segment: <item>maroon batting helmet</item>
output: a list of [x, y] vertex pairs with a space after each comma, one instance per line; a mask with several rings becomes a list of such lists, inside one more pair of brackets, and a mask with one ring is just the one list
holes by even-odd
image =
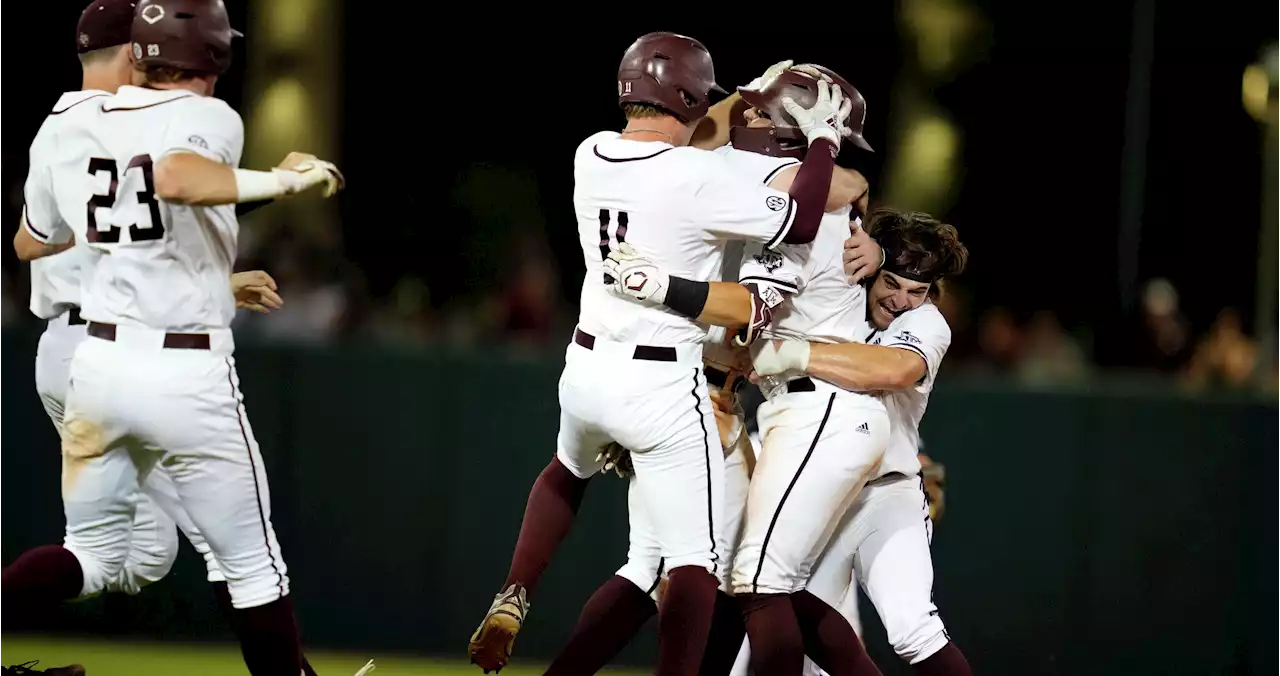
[[164, 66], [201, 73], [220, 74], [231, 65], [231, 40], [243, 35], [232, 29], [222, 0], [140, 0], [132, 26], [133, 53], [135, 62], [144, 66]]
[[[818, 100], [817, 78], [794, 67], [785, 71], [761, 90], [737, 89], [743, 100], [769, 117], [774, 123], [771, 128], [736, 127], [731, 130], [734, 147], [773, 156], [801, 157], [807, 148], [805, 136], [782, 104], [782, 99], [789, 97], [802, 107], [811, 107]], [[854, 133], [848, 140], [864, 150], [873, 151], [862, 135], [866, 111], [865, 99], [853, 85], [830, 69], [813, 64], [803, 64], [822, 73], [841, 89], [845, 98], [852, 102], [850, 114], [845, 123]]]
[[669, 113], [687, 124], [705, 117], [710, 106], [709, 93], [713, 91], [723, 94], [728, 93], [716, 84], [712, 59], [706, 47], [693, 38], [667, 32], [653, 32], [639, 38], [625, 52], [618, 70], [619, 104], [642, 103], [653, 105]]
[[77, 51], [81, 54], [102, 49], [128, 44], [130, 40], [130, 32], [135, 13], [136, 0], [95, 0], [83, 10], [77, 25]]

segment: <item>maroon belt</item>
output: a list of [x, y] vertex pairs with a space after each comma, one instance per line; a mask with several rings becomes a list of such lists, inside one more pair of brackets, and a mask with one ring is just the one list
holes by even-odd
[[[210, 338], [208, 334], [186, 333], [166, 333], [164, 338], [163, 347], [167, 349], [179, 349], [210, 350]], [[114, 342], [116, 338], [117, 328], [115, 324], [90, 321], [87, 330], [88, 335], [101, 339]]]
[[[678, 359], [675, 347], [668, 347], [636, 345], [632, 359], [665, 362], [674, 362]], [[575, 329], [574, 342], [588, 350], [594, 350], [595, 337], [579, 329]]]

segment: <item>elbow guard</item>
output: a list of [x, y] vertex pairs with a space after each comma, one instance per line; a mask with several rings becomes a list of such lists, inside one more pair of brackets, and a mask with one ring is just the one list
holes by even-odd
[[764, 286], [751, 283], [742, 285], [751, 292], [752, 311], [750, 321], [736, 333], [733, 340], [734, 344], [742, 347], [749, 346], [758, 336], [760, 331], [771, 323], [774, 311], [786, 298], [781, 291], [772, 286]]

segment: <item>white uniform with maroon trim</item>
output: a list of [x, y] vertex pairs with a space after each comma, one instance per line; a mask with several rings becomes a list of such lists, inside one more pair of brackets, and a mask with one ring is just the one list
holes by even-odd
[[[756, 411], [763, 448], [751, 479], [743, 537], [734, 559], [733, 593], [787, 594], [804, 588], [813, 564], [826, 545], [835, 524], [882, 459], [890, 428], [884, 404], [876, 397], [848, 391], [816, 379], [803, 378], [788, 384], [788, 378], [774, 378], [760, 384], [768, 400]], [[739, 281], [774, 287], [791, 295], [787, 302], [777, 308], [761, 339], [775, 337], [831, 342], [852, 342], [866, 336], [865, 291], [861, 286], [849, 284], [843, 271], [843, 242], [848, 238], [850, 206], [826, 215], [813, 244], [783, 245], [771, 251], [748, 247]], [[757, 175], [756, 180], [770, 180], [775, 172], [795, 162], [729, 148], [722, 151], [727, 160]]]
[[[926, 375], [913, 387], [886, 393], [884, 398], [893, 425], [888, 448], [878, 476], [861, 491], [815, 568], [807, 589], [846, 614], [852, 606], [856, 610], [858, 584], [875, 607], [892, 645], [901, 658], [913, 664], [930, 657], [950, 641], [932, 598], [933, 572], [929, 546], [933, 532], [919, 459], [919, 427], [941, 362], [951, 342], [951, 330], [935, 304], [928, 302], [896, 318], [885, 331], [873, 333], [867, 342], [918, 353], [926, 362]], [[805, 666], [809, 673], [822, 673], [811, 662]]]
[[724, 462], [702, 366], [702, 347], [708, 328], [666, 308], [645, 305], [613, 294], [603, 283], [603, 262], [612, 241], [628, 243], [671, 275], [704, 282], [719, 278], [726, 244], [732, 240], [751, 240], [773, 246], [782, 241], [794, 221], [796, 206], [789, 195], [741, 178], [720, 155], [688, 147], [627, 140], [616, 132], [598, 132], [581, 143], [575, 154], [575, 207], [586, 272], [581, 294], [580, 318], [559, 385], [561, 416], [556, 455], [579, 478], [589, 478], [602, 467], [596, 456], [612, 440], [631, 450], [635, 474], [635, 504], [650, 522], [666, 570], [694, 564], [718, 575], [726, 558], [717, 543], [717, 530], [723, 517]]
[[133, 491], [160, 465], [173, 477], [179, 499], [209, 543], [226, 579], [235, 608], [265, 605], [289, 593], [287, 572], [270, 520], [269, 492], [263, 463], [244, 410], [234, 363], [230, 322], [236, 309], [228, 281], [235, 261], [238, 228], [234, 205], [191, 207], [165, 203], [154, 196], [153, 166], [170, 151], [194, 152], [234, 167], [240, 162], [244, 129], [238, 114], [220, 100], [183, 90], [155, 90], [126, 86], [105, 102], [92, 134], [102, 150], [88, 161], [83, 203], [89, 203], [88, 222], [77, 223], [76, 239], [99, 254], [83, 291], [83, 316], [90, 321], [87, 338], [73, 358], [64, 432], [64, 498], [68, 518], [69, 546], [81, 559], [88, 580], [114, 577], [127, 553]]
[[[64, 242], [74, 229], [70, 224], [85, 219], [85, 165], [99, 149], [90, 132], [101, 116], [100, 106], [111, 94], [97, 89], [63, 93], [32, 143], [30, 169], [24, 189], [23, 225], [33, 238], [45, 244]], [[37, 393], [61, 438], [71, 362], [76, 349], [86, 338], [86, 324], [80, 312], [82, 278], [97, 256], [86, 246], [75, 246], [65, 252], [31, 261], [31, 312], [49, 323], [39, 342], [35, 368]], [[119, 575], [110, 579], [87, 576], [81, 596], [91, 596], [103, 591], [133, 593], [167, 575], [179, 550], [175, 526], [181, 526], [197, 551], [205, 557], [209, 582], [224, 580], [208, 546], [177, 501], [176, 487], [166, 472], [159, 468], [149, 474], [137, 493], [127, 556]]]

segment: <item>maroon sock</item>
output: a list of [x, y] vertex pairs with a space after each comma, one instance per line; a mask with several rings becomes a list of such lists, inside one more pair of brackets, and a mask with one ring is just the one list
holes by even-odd
[[924, 660], [912, 666], [915, 673], [921, 676], [972, 676], [972, 671], [964, 655], [954, 643], [949, 642], [942, 649]]
[[58, 603], [78, 597], [84, 585], [83, 571], [75, 555], [60, 545], [45, 545], [27, 551], [11, 564], [3, 569], [0, 590], [7, 604], [12, 603], [40, 608], [54, 606]]
[[803, 637], [788, 594], [739, 594], [736, 598], [743, 615], [751, 650], [751, 667], [755, 674], [767, 674], [771, 676], [798, 676], [802, 675], [805, 651]]
[[301, 649], [296, 621], [291, 601], [287, 596], [265, 605], [233, 611], [238, 615], [241, 629], [240, 644], [245, 663], [252, 676], [297, 676], [302, 670]]
[[717, 591], [711, 628], [699, 673], [702, 676], [727, 676], [732, 672], [732, 668], [740, 651], [746, 630], [742, 614], [735, 599], [722, 591]]
[[657, 613], [656, 605], [651, 597], [626, 578], [614, 576], [598, 588], [584, 606], [569, 640], [546, 671], [545, 676], [589, 675], [597, 673], [625, 647], [650, 617]]
[[[242, 616], [234, 610], [228, 587], [226, 582], [213, 582], [212, 584], [219, 607], [231, 626], [237, 638], [241, 638]], [[300, 655], [303, 676], [318, 676], [306, 659], [305, 655]]]
[[553, 459], [537, 478], [531, 489], [508, 576], [503, 588], [516, 584], [523, 586], [530, 601], [551, 557], [570, 530], [590, 480], [578, 479], [557, 458]]
[[751, 645], [751, 667], [755, 673], [785, 676], [798, 676], [803, 672], [804, 643], [802, 634], [788, 595], [784, 594], [741, 594], [736, 597], [743, 615], [747, 634]]
[[712, 622], [718, 584], [717, 579], [701, 566], [681, 566], [669, 570], [668, 583], [659, 614], [659, 653], [656, 674], [660, 676], [696, 676], [701, 663]]
[[816, 664], [832, 676], [878, 676], [882, 674], [867, 654], [851, 624], [836, 610], [805, 589], [791, 595], [792, 606], [804, 640], [805, 651]]

